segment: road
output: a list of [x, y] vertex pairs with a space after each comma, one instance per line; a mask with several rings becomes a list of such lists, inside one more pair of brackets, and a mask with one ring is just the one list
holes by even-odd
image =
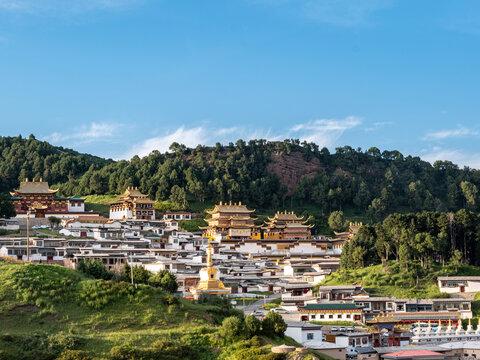
[[244, 307], [236, 307], [239, 309], [243, 310], [245, 314], [246, 315], [247, 315], [261, 308], [264, 304], [264, 303], [268, 303], [275, 299], [279, 298], [283, 294], [279, 293], [274, 294], [261, 299], [251, 304]]

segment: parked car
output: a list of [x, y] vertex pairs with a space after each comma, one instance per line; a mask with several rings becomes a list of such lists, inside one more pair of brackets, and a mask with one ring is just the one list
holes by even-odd
[[339, 328], [340, 333], [341, 332], [345, 332], [346, 330], [346, 328], [342, 326], [342, 327]]
[[349, 332], [354, 332], [355, 331], [355, 327], [351, 326], [352, 327], [348, 327], [347, 330]]
[[275, 308], [271, 310], [278, 313], [288, 313], [288, 311], [286, 309], [282, 308]]
[[354, 347], [350, 346], [349, 345], [346, 349], [346, 355], [347, 359], [357, 358], [358, 354]]
[[337, 327], [333, 327], [332, 326], [331, 331], [338, 331], [338, 328]]

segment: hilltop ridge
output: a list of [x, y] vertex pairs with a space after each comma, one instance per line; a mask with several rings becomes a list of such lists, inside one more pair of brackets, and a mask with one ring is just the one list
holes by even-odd
[[198, 204], [197, 208], [202, 208], [204, 204], [222, 201], [242, 201], [257, 209], [311, 208], [320, 215], [343, 209], [353, 215], [364, 215], [368, 212], [371, 218], [380, 219], [393, 212], [438, 211], [456, 211], [465, 207], [470, 210], [477, 211], [480, 180], [480, 171], [468, 168], [461, 169], [450, 161], [438, 161], [432, 165], [417, 157], [405, 156], [397, 151], [381, 151], [374, 147], [364, 151], [347, 146], [337, 148], [335, 153], [331, 153], [325, 148], [321, 149], [315, 144], [289, 140], [281, 142], [270, 142], [263, 140], [239, 141], [225, 145], [217, 143], [214, 147], [200, 146], [190, 148], [174, 143], [168, 153], [153, 152], [142, 158], [136, 156], [129, 160], [115, 161], [78, 153], [72, 150], [56, 147], [31, 137], [27, 138], [0, 137], [0, 170], [4, 175], [0, 182], [0, 192], [5, 194], [17, 186], [20, 180], [27, 178], [42, 178], [60, 189], [59, 193], [65, 196], [119, 194], [128, 186], [135, 186], [155, 200], [170, 200], [179, 207], [187, 207], [191, 204]]

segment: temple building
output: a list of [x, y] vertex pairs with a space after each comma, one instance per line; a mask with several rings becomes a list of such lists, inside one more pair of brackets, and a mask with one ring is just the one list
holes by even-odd
[[268, 217], [268, 220], [262, 228], [264, 231], [264, 239], [310, 239], [311, 235], [311, 229], [314, 225], [306, 225], [303, 217], [298, 217], [293, 211], [291, 212], [284, 211], [283, 213], [277, 212], [273, 218]]
[[110, 213], [109, 217], [112, 219], [155, 220], [154, 201], [150, 200], [147, 195], [141, 193], [138, 189], [138, 187], [128, 187], [123, 195], [116, 201], [110, 203]]
[[226, 288], [218, 276], [217, 269], [213, 267], [213, 262], [212, 258], [213, 248], [210, 242], [207, 249], [207, 262], [206, 267], [200, 270], [200, 281], [196, 286], [192, 286], [189, 290], [196, 300], [201, 294], [220, 295], [226, 295], [231, 293], [231, 288]]
[[58, 190], [50, 189], [48, 183], [40, 179], [40, 181], [29, 181], [27, 177], [25, 181], [20, 183], [20, 188], [10, 193], [14, 208], [18, 217], [23, 217], [27, 216], [27, 211], [30, 211], [30, 217], [43, 218], [50, 216], [67, 217], [77, 214], [82, 214], [85, 212], [84, 199], [76, 196], [70, 197], [61, 197], [56, 195]]
[[216, 239], [248, 239], [252, 238], [257, 239], [261, 239], [260, 229], [254, 224], [254, 220], [250, 215], [256, 210], [250, 210], [244, 205], [241, 202], [232, 204], [231, 202], [228, 204], [220, 202], [220, 204], [215, 206], [212, 211], [207, 211], [207, 213], [211, 215], [211, 218], [205, 219], [208, 223], [208, 226], [199, 228], [203, 230], [203, 235], [207, 237], [213, 237]]
[[348, 231], [342, 232], [334, 232], [336, 236], [331, 242], [334, 249], [342, 249], [345, 242], [349, 241], [349, 240], [353, 239], [363, 225], [363, 223], [361, 222], [350, 222], [349, 225]]

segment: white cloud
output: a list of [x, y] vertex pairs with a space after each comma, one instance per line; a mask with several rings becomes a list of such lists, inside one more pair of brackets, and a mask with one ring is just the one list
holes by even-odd
[[455, 129], [449, 129], [427, 133], [422, 139], [427, 141], [440, 140], [451, 138], [473, 137], [480, 136], [480, 132], [460, 126]]
[[205, 128], [201, 126], [190, 129], [186, 129], [182, 126], [174, 132], [163, 136], [154, 137], [146, 140], [142, 143], [129, 150], [129, 152], [121, 157], [129, 159], [135, 155], [142, 157], [150, 154], [153, 150], [157, 150], [161, 152], [165, 152], [169, 150], [170, 145], [174, 142], [180, 143], [190, 147], [194, 147], [205, 142], [207, 138], [207, 132]]
[[343, 119], [319, 119], [296, 125], [290, 129], [290, 137], [297, 138], [309, 142], [313, 142], [322, 147], [330, 147], [334, 145], [343, 134], [346, 131], [352, 129], [361, 124], [362, 120], [360, 117], [350, 116]]
[[150, 138], [134, 146], [118, 158], [125, 159], [129, 159], [136, 155], [142, 157], [148, 155], [154, 150], [165, 152], [169, 150], [170, 145], [174, 142], [186, 145], [188, 147], [195, 147], [199, 144], [206, 145], [213, 145], [217, 142], [225, 144], [229, 142], [236, 142], [239, 138], [247, 141], [253, 139], [263, 139], [271, 141], [278, 141], [289, 138], [296, 138], [310, 142], [314, 142], [322, 146], [333, 146], [344, 132], [360, 124], [362, 119], [351, 116], [344, 119], [321, 119], [295, 125], [291, 129], [274, 133], [269, 129], [265, 129], [259, 128], [253, 129], [246, 127], [237, 126], [225, 128], [218, 128], [207, 124], [205, 125], [189, 128], [182, 126], [176, 130], [165, 135]]
[[136, 155], [142, 157], [150, 154], [153, 150], [157, 150], [161, 152], [168, 152], [171, 144], [175, 142], [186, 145], [188, 147], [195, 147], [200, 144], [205, 145], [212, 145], [217, 142], [226, 143], [232, 141], [234, 142], [239, 139], [243, 139], [247, 141], [251, 139], [259, 139], [278, 140], [279, 138], [272, 135], [269, 130], [267, 131], [260, 130], [250, 131], [245, 127], [216, 128], [205, 125], [191, 128], [187, 128], [183, 125], [174, 131], [162, 136], [152, 137], [133, 147], [126, 153], [119, 157], [123, 159], [129, 159]]
[[68, 146], [90, 143], [96, 141], [108, 141], [118, 134], [119, 129], [123, 127], [124, 125], [120, 123], [115, 123], [101, 122], [99, 123], [91, 123], [88, 125], [84, 125], [70, 130], [66, 133], [55, 132], [47, 136], [43, 137], [43, 140], [51, 142], [55, 144], [69, 144]]
[[77, 14], [97, 10], [119, 8], [138, 2], [140, 0], [0, 0], [0, 10], [4, 10], [12, 12], [18, 12], [32, 14]]
[[476, 169], [480, 169], [480, 153], [468, 153], [462, 150], [454, 149], [449, 149], [437, 147], [433, 147], [432, 149], [428, 150], [424, 150], [421, 158], [433, 164], [436, 160], [445, 161], [450, 161], [460, 166], [461, 167], [468, 166]]

